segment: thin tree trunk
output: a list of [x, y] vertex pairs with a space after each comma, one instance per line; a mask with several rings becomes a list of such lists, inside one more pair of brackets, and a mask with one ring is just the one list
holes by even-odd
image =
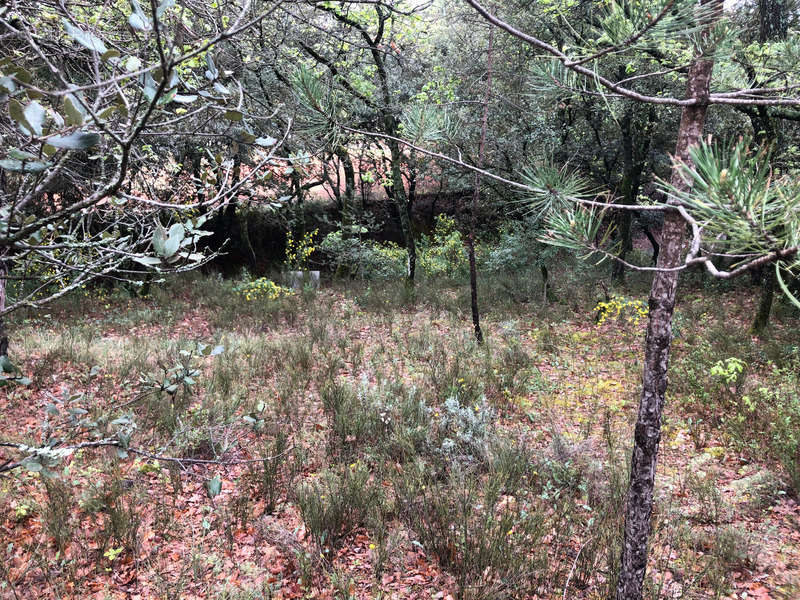
[[[671, 326], [679, 274], [677, 270], [659, 270], [654, 277], [649, 298], [649, 322], [646, 336], [642, 394], [635, 428], [629, 488], [626, 497], [624, 533], [620, 572], [617, 587], [616, 600], [638, 600], [642, 598], [642, 590], [648, 555], [648, 540], [651, 530], [654, 484], [658, 450], [661, 432], [661, 419], [666, 391], [669, 354], [671, 343]], [[671, 184], [680, 189], [687, 189], [688, 185], [681, 175], [677, 160], [690, 164], [689, 150], [701, 141], [708, 103], [703, 100], [708, 96], [713, 63], [713, 59], [700, 55], [695, 58], [688, 72], [686, 97], [699, 100], [696, 104], [684, 107], [679, 128]], [[661, 269], [671, 269], [681, 264], [686, 225], [677, 210], [668, 210], [665, 215], [661, 239], [661, 249], [658, 265]], [[711, 0], [721, 13], [722, 0]]]
[[788, 32], [788, 7], [789, 3], [785, 0], [758, 0], [760, 22], [759, 23], [759, 39], [763, 42], [770, 39], [785, 39]]
[[355, 175], [355, 169], [348, 151], [343, 145], [336, 150], [336, 155], [340, 160], [344, 174], [344, 180], [345, 188], [343, 196], [339, 196], [340, 202], [341, 219], [344, 231], [344, 238], [352, 237], [352, 231], [350, 226], [354, 224], [355, 218], [355, 194], [356, 190]]
[[643, 231], [645, 235], [648, 239], [651, 244], [653, 250], [652, 259], [652, 264], [656, 266], [659, 256], [660, 246], [658, 242], [653, 235], [649, 228], [645, 226], [643, 227]]
[[7, 277], [8, 271], [5, 260], [5, 253], [0, 258], [0, 356], [7, 356], [9, 343], [6, 328], [5, 319], [3, 315], [6, 305], [6, 288], [8, 280]]
[[[621, 120], [621, 141], [623, 160], [623, 176], [620, 187], [622, 194], [622, 204], [629, 205], [636, 205], [642, 177], [647, 161], [651, 138], [649, 129], [656, 118], [655, 107], [651, 106], [646, 121], [642, 124], [636, 120], [633, 107], [628, 109]], [[617, 225], [619, 229], [620, 249], [618, 256], [620, 260], [612, 262], [612, 281], [624, 282], [626, 270], [622, 262], [633, 248], [632, 225], [635, 214], [630, 210], [620, 210], [617, 219]]]
[[[400, 148], [397, 142], [389, 141], [392, 178], [391, 193], [398, 210], [402, 230], [408, 255], [408, 262], [407, 279], [409, 283], [413, 284], [415, 280], [416, 254], [416, 248], [408, 201], [402, 180], [401, 167], [402, 156]], [[395, 135], [396, 127], [386, 127], [393, 132], [389, 135]]]
[[[759, 0], [759, 41], [763, 43], [772, 40], [786, 40], [788, 26], [787, 11], [787, 3], [783, 0]], [[775, 288], [777, 282], [774, 270], [769, 264], [762, 278], [762, 286], [759, 306], [750, 331], [757, 334], [763, 333], [769, 324]], [[757, 144], [777, 148], [780, 144], [780, 129], [776, 127], [776, 123], [767, 107], [757, 106], [750, 115], [752, 126]]]
[[[634, 186], [637, 194], [639, 186], [634, 184], [634, 176], [633, 172], [634, 166], [632, 130], [633, 108], [631, 107], [624, 114], [621, 120], [621, 135], [623, 162], [623, 175], [620, 187], [622, 192], [622, 204], [631, 205], [635, 203]], [[625, 267], [623, 263], [633, 246], [632, 239], [632, 212], [628, 210], [621, 210], [617, 216], [617, 224], [620, 241], [619, 261], [612, 261], [612, 281], [625, 282]]]
[[776, 283], [776, 274], [773, 265], [767, 265], [764, 273], [760, 300], [758, 310], [751, 328], [752, 333], [760, 334], [765, 330], [769, 323], [771, 310]]
[[[475, 235], [478, 209], [480, 197], [481, 174], [476, 171], [470, 219], [470, 230], [467, 239], [467, 245], [470, 281], [471, 313], [475, 337], [479, 343], [483, 343], [483, 335], [480, 324], [480, 317], [478, 301], [476, 260], [475, 255]], [[492, 69], [493, 63], [492, 59], [494, 27], [490, 25], [488, 39], [487, 62], [487, 76], [481, 125], [481, 132], [478, 153], [477, 166], [479, 170], [483, 168], [488, 121], [489, 103], [492, 86]]]

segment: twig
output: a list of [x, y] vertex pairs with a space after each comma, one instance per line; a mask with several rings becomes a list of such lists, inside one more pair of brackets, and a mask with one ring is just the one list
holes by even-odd
[[567, 579], [565, 585], [562, 597], [563, 600], [566, 600], [566, 596], [569, 585], [577, 564], [578, 559], [582, 551], [586, 546], [593, 538], [590, 537], [583, 543], [578, 552], [574, 560]]
[[[86, 448], [109, 447], [121, 448], [127, 452], [155, 460], [185, 464], [200, 464], [224, 466], [229, 466], [241, 464], [250, 464], [275, 460], [287, 454], [295, 448], [293, 444], [280, 453], [272, 456], [267, 456], [250, 459], [201, 459], [186, 457], [169, 456], [151, 453], [135, 447], [126, 447], [117, 439], [104, 439], [89, 442], [85, 442], [72, 446], [60, 448], [60, 451], [69, 454], [75, 451]], [[22, 444], [7, 442], [0, 442], [0, 447], [8, 447], [29, 452], [28, 457], [34, 456], [39, 452], [51, 449], [47, 447], [35, 448]], [[0, 473], [10, 471], [22, 465], [25, 460], [13, 462], [9, 460], [0, 465]]]

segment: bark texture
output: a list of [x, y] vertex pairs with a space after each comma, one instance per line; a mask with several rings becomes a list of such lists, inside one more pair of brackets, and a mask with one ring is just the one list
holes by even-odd
[[[642, 590], [648, 555], [648, 541], [651, 530], [654, 484], [661, 429], [661, 420], [667, 384], [667, 373], [672, 334], [671, 329], [679, 272], [662, 270], [655, 273], [649, 297], [649, 323], [646, 337], [642, 392], [635, 430], [629, 489], [626, 498], [624, 535], [620, 571], [617, 588], [616, 600], [638, 600], [642, 598]], [[713, 61], [702, 55], [695, 59], [689, 70], [686, 97], [696, 99], [696, 103], [683, 109], [674, 158], [685, 163], [690, 163], [689, 149], [701, 141], [706, 112]], [[681, 265], [686, 225], [677, 210], [666, 211], [662, 232], [658, 265], [663, 270]], [[680, 189], [688, 188], [677, 167], [673, 167], [671, 184]]]

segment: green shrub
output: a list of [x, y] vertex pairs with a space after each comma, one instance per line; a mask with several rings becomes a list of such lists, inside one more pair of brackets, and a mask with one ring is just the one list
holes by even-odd
[[454, 395], [447, 399], [437, 413], [436, 433], [440, 452], [448, 463], [459, 462], [473, 464], [483, 464], [489, 459], [489, 445], [493, 437], [495, 416], [494, 411], [483, 402], [479, 404], [465, 405]]
[[796, 357], [788, 367], [773, 367], [768, 384], [741, 395], [741, 400], [734, 407], [733, 414], [725, 419], [726, 429], [730, 436], [743, 447], [755, 453], [764, 448], [770, 457], [782, 466], [795, 493], [800, 495], [800, 390], [800, 357]]
[[[598, 567], [602, 561], [613, 561], [616, 556], [618, 525], [615, 511], [616, 503], [609, 503], [609, 510], [586, 515], [573, 498], [566, 495], [556, 498], [541, 498], [524, 484], [511, 491], [506, 489], [508, 479], [505, 474], [495, 473], [484, 476], [471, 469], [454, 468], [445, 479], [437, 478], [430, 464], [420, 460], [407, 464], [394, 478], [398, 516], [413, 530], [419, 543], [439, 561], [455, 577], [458, 599], [493, 599], [561, 596], [568, 589], [585, 589], [593, 584], [598, 590], [603, 584], [598, 579]], [[584, 538], [580, 554], [575, 556], [574, 543]]]
[[521, 221], [511, 221], [502, 228], [495, 244], [484, 246], [479, 254], [481, 269], [492, 273], [505, 273], [526, 270], [533, 266], [537, 267], [551, 258], [556, 252], [553, 247], [542, 244], [539, 240], [541, 230], [535, 218], [528, 218]]
[[351, 454], [370, 440], [375, 441], [380, 432], [384, 429], [380, 410], [374, 404], [365, 387], [360, 390], [353, 389], [348, 383], [336, 382], [325, 385], [321, 392], [321, 399], [328, 419], [330, 431], [329, 443], [332, 451], [342, 453], [346, 456]]
[[336, 547], [340, 541], [351, 533], [358, 527], [366, 525], [375, 512], [381, 510], [383, 496], [380, 489], [370, 481], [371, 473], [363, 463], [354, 463], [335, 470], [331, 469], [321, 472], [318, 476], [306, 481], [298, 486], [295, 491], [297, 502], [305, 525], [319, 547], [326, 550]]
[[53, 539], [58, 550], [63, 552], [72, 538], [74, 526], [72, 520], [75, 504], [71, 490], [67, 483], [55, 478], [44, 478], [46, 493], [46, 500], [42, 508], [42, 520], [46, 531]]
[[406, 250], [391, 242], [381, 243], [356, 237], [344, 237], [343, 231], [335, 231], [328, 234], [321, 243], [319, 248], [327, 257], [327, 262], [338, 276], [356, 277], [364, 279], [391, 279], [403, 277], [406, 273], [408, 257]]
[[468, 271], [468, 265], [467, 256], [462, 235], [456, 228], [455, 219], [441, 214], [436, 217], [435, 227], [431, 238], [422, 235], [419, 244], [418, 265], [425, 275], [432, 278], [441, 277], [464, 277]]

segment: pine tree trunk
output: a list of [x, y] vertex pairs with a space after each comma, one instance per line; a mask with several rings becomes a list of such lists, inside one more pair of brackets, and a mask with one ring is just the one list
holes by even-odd
[[[661, 419], [666, 391], [669, 354], [671, 343], [671, 326], [679, 274], [677, 270], [662, 270], [655, 273], [649, 298], [649, 322], [646, 336], [642, 394], [635, 428], [629, 488], [626, 499], [624, 534], [620, 571], [616, 596], [617, 600], [641, 600], [648, 555], [648, 539], [650, 534], [656, 464], [661, 431]], [[708, 96], [713, 61], [701, 55], [696, 58], [690, 67], [687, 80], [687, 98], [698, 99], [697, 103], [683, 108], [679, 129], [675, 155], [677, 161], [690, 163], [689, 149], [700, 143], [708, 105], [702, 100]], [[676, 209], [665, 213], [658, 266], [662, 269], [670, 269], [681, 265], [686, 224]], [[681, 190], [689, 186], [681, 176], [678, 167], [674, 165], [670, 183]], [[721, 0], [713, 0], [721, 9]]]

